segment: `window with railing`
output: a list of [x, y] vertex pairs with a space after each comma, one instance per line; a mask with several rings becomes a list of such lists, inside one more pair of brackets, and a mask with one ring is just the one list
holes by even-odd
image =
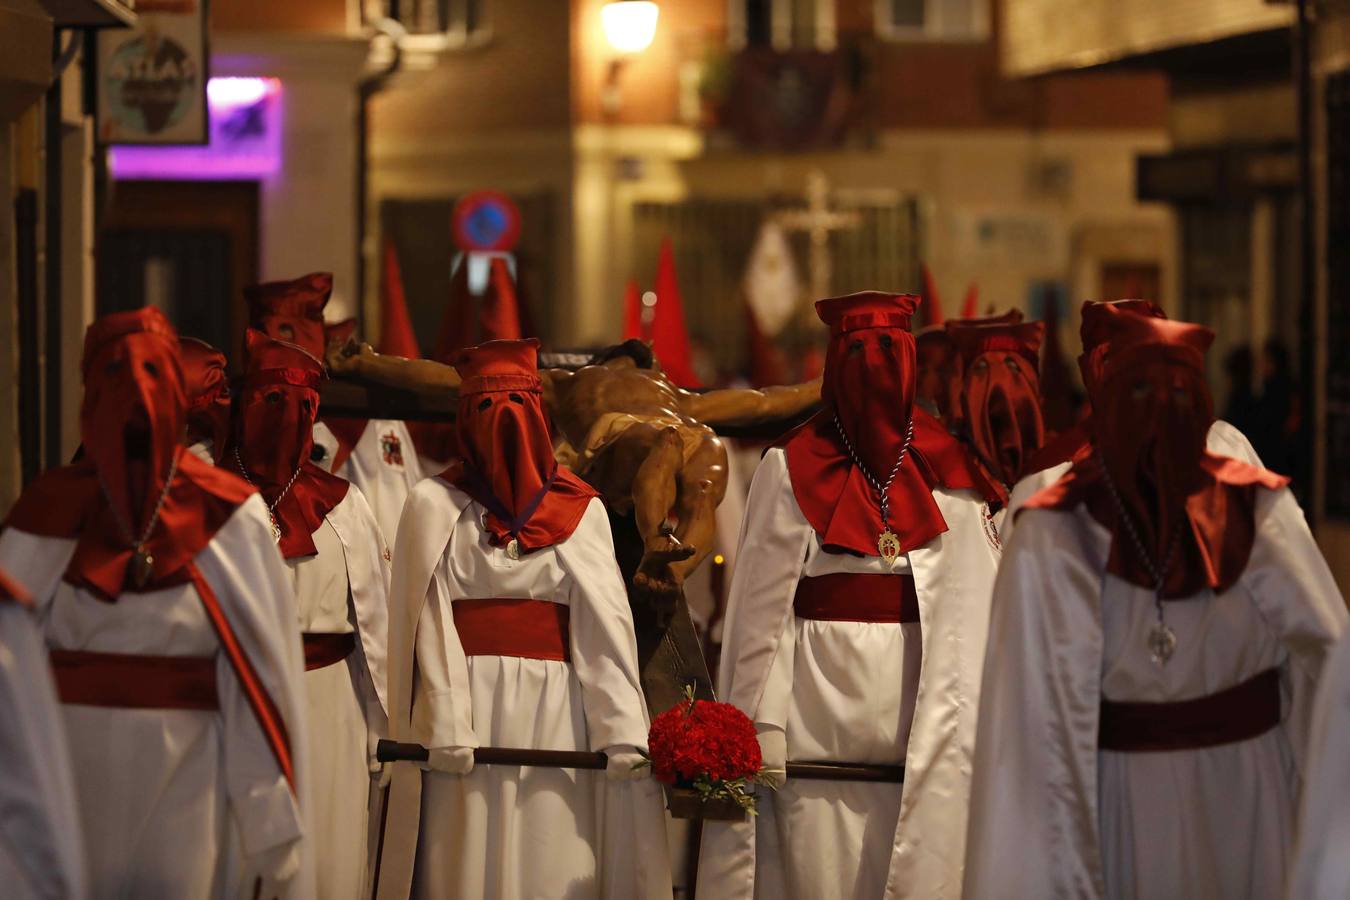
[[885, 39], [902, 41], [979, 42], [990, 37], [990, 0], [876, 0], [875, 23], [877, 35]]
[[833, 50], [837, 42], [835, 0], [728, 0], [728, 43], [734, 49], [762, 47], [778, 50]]

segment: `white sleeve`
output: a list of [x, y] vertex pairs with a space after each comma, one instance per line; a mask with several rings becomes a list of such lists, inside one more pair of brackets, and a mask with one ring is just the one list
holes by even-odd
[[994, 590], [976, 738], [968, 830], [964, 896], [971, 899], [1020, 897], [1102, 897], [1104, 891], [1098, 839], [1096, 770], [1102, 636], [1099, 607], [1102, 578], [1077, 513], [1029, 510], [1003, 555]]
[[304, 831], [304, 804], [307, 797], [304, 668], [296, 601], [285, 565], [270, 534], [267, 513], [259, 496], [254, 494], [240, 507], [196, 560], [203, 577], [213, 589], [240, 646], [278, 712], [286, 730], [296, 782], [294, 792], [279, 767], [273, 751], [225, 652], [218, 653], [217, 681], [223, 726], [225, 786], [247, 857], [256, 856], [288, 843], [299, 842]]
[[43, 537], [9, 527], [0, 532], [0, 567], [29, 591], [34, 607], [40, 616], [46, 610], [75, 550], [76, 541], [71, 539]]
[[581, 686], [590, 749], [599, 750], [622, 745], [646, 748], [648, 731], [647, 709], [639, 677], [634, 623], [626, 589], [616, 561], [609, 521], [601, 501], [593, 498], [573, 534], [555, 547], [560, 564], [569, 575], [570, 645], [573, 669]]
[[1344, 850], [1350, 843], [1350, 768], [1345, 762], [1350, 750], [1350, 639], [1343, 638], [1324, 670], [1312, 723], [1307, 766], [1305, 772], [1301, 810], [1297, 833], [1298, 840], [1288, 895], [1291, 900], [1333, 900], [1350, 896], [1350, 857]]
[[30, 610], [13, 601], [0, 601], [0, 875], [6, 896], [17, 898], [80, 898], [87, 895], [82, 836], [60, 707], [50, 673], [47, 648]]
[[429, 585], [417, 624], [415, 639], [416, 667], [412, 716], [412, 728], [417, 740], [429, 749], [452, 747], [476, 747], [480, 745], [472, 726], [472, 702], [467, 660], [453, 620], [453, 602], [442, 575], [443, 565], [438, 567]]
[[1207, 449], [1214, 454], [1228, 457], [1260, 467], [1262, 463], [1258, 455], [1248, 439], [1240, 430], [1225, 420], [1215, 419], [1207, 435]]
[[720, 698], [739, 707], [754, 719], [762, 720], [759, 710], [773, 671], [773, 679], [779, 690], [786, 681], [789, 692], [793, 675], [791, 660], [775, 665], [783, 636], [791, 629], [793, 600], [814, 532], [797, 505], [783, 450], [775, 448], [766, 454], [752, 481], [734, 571], [729, 591], [719, 676]]
[[1347, 613], [1343, 598], [1291, 492], [1285, 487], [1276, 492], [1258, 488], [1256, 514], [1256, 538], [1241, 582], [1273, 631], [1280, 636], [1289, 653], [1284, 686], [1291, 701], [1286, 732], [1300, 769], [1306, 763], [1307, 743], [1316, 688], [1327, 656], [1346, 625]]

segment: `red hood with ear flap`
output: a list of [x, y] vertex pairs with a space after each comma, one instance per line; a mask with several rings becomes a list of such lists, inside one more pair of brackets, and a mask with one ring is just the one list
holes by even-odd
[[[189, 581], [186, 567], [249, 494], [246, 484], [198, 459], [182, 446], [186, 409], [179, 340], [172, 326], [158, 309], [147, 308], [108, 315], [91, 324], [86, 334], [82, 364], [85, 392], [80, 411], [84, 457], [72, 465], [45, 472], [18, 500], [5, 526], [43, 536], [76, 540], [65, 579], [111, 602], [125, 590], [155, 590]], [[132, 583], [132, 544], [148, 532], [143, 549], [152, 559], [149, 579], [143, 583]]]
[[495, 340], [460, 351], [451, 360], [461, 376], [456, 431], [462, 457], [441, 476], [462, 489], [487, 510], [486, 522], [494, 543], [502, 546], [515, 537], [526, 552], [555, 544], [571, 535], [596, 492], [569, 471], [558, 466], [554, 458], [550, 430], [543, 408], [541, 383], [537, 367], [538, 340]]
[[248, 305], [250, 326], [275, 339], [295, 344], [319, 359], [325, 358], [326, 340], [323, 313], [332, 293], [333, 281], [331, 273], [313, 273], [294, 280], [264, 283], [246, 288], [244, 294]]
[[1257, 467], [1212, 455], [1206, 449], [1206, 435], [1214, 419], [1211, 395], [1204, 376], [1204, 358], [1215, 334], [1202, 326], [1116, 310], [1107, 312], [1118, 319], [1102, 356], [1096, 403], [1090, 425], [1095, 453], [1078, 457], [1069, 475], [1028, 502], [1029, 507], [1062, 509], [1086, 502], [1091, 513], [1114, 536], [1108, 570], [1140, 586], [1154, 586], [1113, 500], [1106, 479], [1113, 483], [1153, 562], [1162, 566], [1176, 546], [1163, 594], [1171, 598], [1191, 596], [1206, 587], [1221, 591], [1231, 586], [1245, 568], [1254, 539], [1256, 490], [1282, 488], [1288, 480]]
[[182, 338], [180, 352], [187, 397], [187, 433], [189, 442], [211, 441], [213, 454], [220, 454], [227, 442], [231, 416], [231, 397], [227, 372], [227, 359], [225, 354], [205, 342], [195, 338]]
[[878, 557], [877, 540], [883, 529], [879, 499], [848, 447], [879, 483], [885, 480], [900, 455], [912, 417], [914, 435], [910, 450], [889, 488], [889, 526], [897, 535], [905, 552], [921, 546], [947, 529], [931, 492], [937, 487], [976, 489], [992, 500], [999, 496], [964, 449], [932, 415], [914, 407], [916, 372], [914, 337], [909, 332], [910, 320], [920, 300], [914, 296], [868, 292], [817, 302], [817, 314], [830, 328], [822, 392], [824, 409], [785, 439], [784, 445], [795, 498], [828, 549]]
[[347, 481], [328, 474], [310, 462], [313, 426], [318, 410], [318, 387], [326, 375], [322, 362], [301, 347], [273, 339], [251, 328], [246, 335], [245, 365], [235, 400], [232, 447], [220, 457], [225, 465], [238, 469], [242, 462], [244, 474], [261, 492], [282, 530], [281, 549], [286, 559], [316, 553], [312, 535], [326, 514], [346, 496]]
[[1044, 336], [1044, 322], [1020, 323], [1021, 313], [989, 319], [948, 322], [948, 329], [961, 357], [961, 430], [983, 462], [1004, 485], [1012, 486], [1020, 477], [1032, 454], [1044, 444], [1045, 434], [1038, 372], [1040, 347]]

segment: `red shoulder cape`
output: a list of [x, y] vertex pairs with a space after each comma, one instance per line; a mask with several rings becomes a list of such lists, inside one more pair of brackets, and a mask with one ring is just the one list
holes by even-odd
[[[87, 589], [111, 603], [130, 586], [127, 570], [133, 556], [102, 492], [95, 469], [88, 459], [45, 472], [23, 492], [4, 525], [39, 536], [77, 540], [76, 547], [64, 576], [67, 581]], [[148, 592], [191, 581], [188, 565], [254, 490], [245, 482], [231, 473], [204, 462], [181, 446], [177, 448], [178, 467], [162, 507], [159, 520], [144, 548], [153, 558], [151, 578], [141, 590]]]
[[[1255, 509], [1258, 489], [1277, 490], [1287, 485], [1290, 479], [1248, 463], [1206, 452], [1201, 465], [1207, 477], [1203, 486], [1188, 496], [1185, 506], [1186, 525], [1176, 558], [1166, 578], [1162, 596], [1171, 599], [1190, 597], [1207, 587], [1218, 593], [1230, 588], [1245, 570], [1255, 539]], [[1068, 510], [1085, 503], [1091, 516], [1113, 534], [1107, 571], [1137, 585], [1152, 589], [1155, 585], [1118, 520], [1118, 511], [1104, 483], [1100, 460], [1095, 454], [1085, 453], [1075, 458], [1073, 467], [1061, 479], [1031, 497], [1021, 509], [1045, 509]]]
[[[796, 503], [828, 549], [878, 557], [877, 540], [882, 531], [879, 499], [841, 442], [831, 411], [822, 410], [782, 440]], [[890, 485], [888, 514], [890, 529], [899, 537], [903, 553], [920, 547], [948, 529], [931, 492], [937, 488], [975, 490], [991, 503], [1000, 500], [1000, 492], [977, 466], [964, 446], [947, 432], [936, 418], [916, 406], [913, 410], [914, 435], [908, 456]]]
[[[576, 529], [590, 502], [599, 495], [592, 487], [565, 467], [559, 466], [546, 494], [529, 518], [515, 536], [524, 551], [536, 550], [565, 541]], [[470, 477], [463, 459], [456, 459], [438, 477], [462, 490], [486, 509], [490, 509], [495, 500], [482, 494], [482, 481]], [[511, 539], [507, 524], [490, 511], [485, 522], [496, 546], [504, 544]]]

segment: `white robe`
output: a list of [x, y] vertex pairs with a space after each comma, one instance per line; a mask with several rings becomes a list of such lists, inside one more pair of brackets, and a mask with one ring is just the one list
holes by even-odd
[[[403, 507], [410, 490], [424, 477], [423, 468], [406, 426], [402, 421], [371, 419], [346, 460], [337, 470], [332, 469], [338, 450], [338, 441], [332, 431], [321, 421], [315, 423], [313, 431], [314, 443], [324, 453], [315, 463], [326, 471], [341, 477], [358, 487], [372, 510], [386, 542], [393, 544]], [[386, 453], [385, 442], [391, 442], [390, 450], [397, 448], [396, 453]]]
[[[1072, 466], [1071, 462], [1066, 461], [1025, 476], [1014, 486], [1008, 504], [1002, 511], [998, 526], [1001, 539], [1005, 544], [1010, 540], [1016, 526], [1016, 513], [1031, 497], [1060, 480]], [[1261, 462], [1253, 447], [1242, 432], [1225, 420], [1215, 419], [1207, 434], [1207, 448], [1211, 453], [1236, 459], [1260, 467]]]
[[[740, 707], [756, 722], [786, 728], [787, 759], [905, 764], [904, 786], [791, 780], [777, 793], [760, 792], [760, 817], [745, 823], [705, 822], [697, 892], [701, 900], [848, 898], [958, 898], [961, 886], [967, 798], [990, 594], [998, 557], [981, 524], [985, 504], [969, 491], [933, 491], [949, 530], [904, 556], [892, 570], [879, 558], [827, 553], [796, 502], [783, 449], [767, 452], [752, 484], [729, 603], [719, 678], [721, 698]], [[921, 624], [862, 623], [796, 620], [792, 609], [799, 578], [830, 573], [913, 574]]]
[[365, 897], [369, 852], [367, 837], [371, 801], [369, 776], [378, 739], [387, 736], [385, 658], [387, 643], [387, 604], [389, 568], [378, 526], [360, 491], [352, 485], [344, 499], [331, 509], [313, 535], [317, 555], [286, 560], [298, 608], [298, 624], [302, 633], [358, 633], [358, 647], [344, 662], [304, 673], [311, 757], [310, 782], [314, 790], [311, 831], [317, 895], [325, 900]]
[[1301, 811], [1298, 822], [1298, 841], [1292, 876], [1287, 896], [1292, 900], [1342, 900], [1350, 895], [1350, 854], [1345, 853], [1350, 844], [1350, 767], [1346, 764], [1350, 746], [1350, 633], [1340, 639], [1324, 670], [1314, 710]]
[[50, 671], [47, 652], [37, 620], [29, 609], [15, 601], [0, 600], [0, 880], [4, 896], [17, 900], [63, 900], [88, 896], [83, 843], [63, 719]]
[[[1230, 590], [1165, 603], [1166, 622], [1177, 634], [1176, 652], [1164, 667], [1152, 663], [1145, 640], [1156, 619], [1153, 593], [1104, 572], [1112, 537], [1083, 506], [1068, 511], [1029, 509], [1006, 548], [995, 590], [974, 771], [966, 886], [967, 898], [1042, 897], [1279, 897], [1286, 878], [1295, 802], [1305, 764], [1309, 708], [1326, 651], [1344, 627], [1347, 610], [1291, 493], [1258, 489], [1255, 541], [1245, 570]], [[1194, 750], [1132, 753], [1098, 750], [1100, 702], [1177, 702], [1215, 694], [1275, 666], [1280, 672], [1283, 720], [1279, 726], [1250, 740]]]
[[193, 560], [215, 593], [239, 643], [280, 714], [289, 737], [296, 782], [294, 794], [281, 772], [192, 584], [143, 593], [124, 593], [112, 604], [61, 580], [77, 542], [33, 535], [10, 527], [0, 534], [0, 565], [31, 590], [49, 648], [161, 656], [215, 656], [220, 712], [114, 708], [66, 704], [63, 709], [93, 898], [251, 897], [255, 876], [269, 876], [281, 857], [299, 858], [300, 873], [288, 883], [287, 897], [313, 896], [313, 867], [303, 835], [308, 791], [302, 656], [294, 604], [283, 562], [271, 537], [267, 509], [255, 493], [240, 506]]
[[[434, 477], [419, 484], [410, 496], [396, 546], [390, 621], [392, 727], [397, 738], [434, 748], [492, 746], [568, 750], [599, 750], [624, 745], [646, 748], [648, 717], [640, 686], [631, 610], [615, 559], [607, 515], [599, 499], [593, 500], [573, 534], [558, 544], [511, 560], [503, 549], [491, 546], [482, 524], [483, 510], [458, 489]], [[408, 897], [412, 843], [417, 845], [415, 896], [433, 898], [670, 898], [671, 886], [661, 789], [652, 779], [609, 783], [604, 773], [529, 767], [478, 766], [465, 778], [432, 771], [417, 779], [418, 770], [402, 764], [396, 771], [381, 871], [380, 897]], [[465, 656], [453, 623], [454, 602], [462, 598], [541, 599], [569, 606], [571, 663], [513, 657]]]

